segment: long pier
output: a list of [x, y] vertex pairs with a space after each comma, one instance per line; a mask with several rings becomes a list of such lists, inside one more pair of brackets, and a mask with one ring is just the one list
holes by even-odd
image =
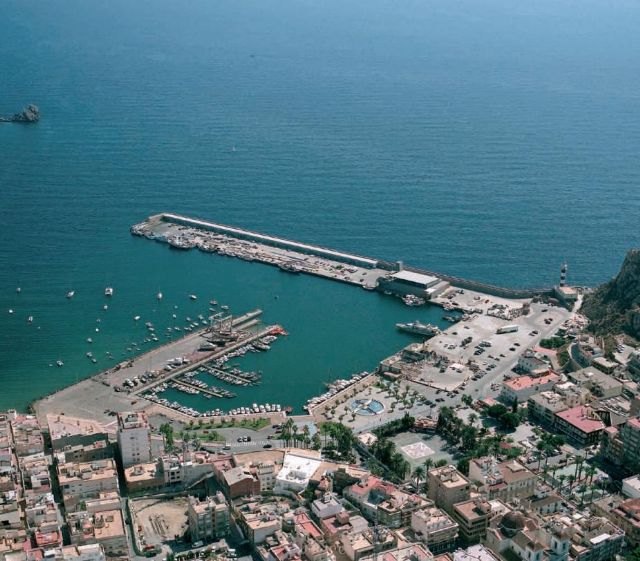
[[[398, 264], [387, 261], [300, 242], [223, 224], [170, 213], [163, 213], [150, 217], [145, 221], [130, 228], [133, 234], [164, 242], [177, 249], [187, 249], [196, 248], [206, 252], [235, 257], [248, 261], [256, 261], [278, 267], [285, 272], [307, 274], [358, 286], [373, 291], [378, 285], [378, 280], [400, 269]], [[530, 298], [551, 292], [551, 288], [529, 289], [512, 289], [414, 267], [406, 267], [407, 270], [433, 277], [457, 287], [505, 298]]]

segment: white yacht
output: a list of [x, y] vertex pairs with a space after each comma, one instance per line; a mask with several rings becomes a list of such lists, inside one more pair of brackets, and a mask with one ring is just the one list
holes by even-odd
[[109, 297], [113, 296], [114, 290], [112, 287], [106, 287], [104, 292], [105, 296]]

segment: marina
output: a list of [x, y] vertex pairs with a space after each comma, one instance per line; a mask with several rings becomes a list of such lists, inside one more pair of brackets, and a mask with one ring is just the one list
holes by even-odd
[[[277, 338], [287, 333], [278, 325], [263, 325], [261, 321], [262, 310], [257, 309], [240, 316], [231, 315], [229, 306], [203, 295], [208, 314], [195, 312], [184, 316], [184, 324], [178, 320], [178, 304], [165, 308], [173, 317], [173, 324], [157, 331], [155, 321], [143, 320], [141, 314], [133, 317], [147, 334], [143, 343], [157, 343], [161, 334], [167, 341], [156, 349], [142, 354], [142, 343], [133, 342], [126, 349], [133, 357], [92, 378], [110, 390], [109, 400], [115, 398], [123, 402], [112, 409], [152, 406], [170, 416], [174, 414], [190, 417], [281, 412], [291, 410], [291, 406], [274, 403], [236, 405], [239, 391], [248, 401], [254, 401], [242, 392], [265, 382], [265, 375], [252, 357], [270, 351]], [[390, 263], [210, 223], [205, 223], [174, 215], [157, 215], [131, 229], [133, 234], [167, 243], [177, 250], [199, 249], [203, 252], [235, 257], [242, 261], [257, 261], [276, 266], [283, 272], [326, 278], [375, 292], [384, 299], [388, 296], [413, 309], [428, 309], [427, 302], [438, 306], [446, 312], [437, 325], [431, 318], [427, 323], [418, 318], [395, 324], [397, 331], [431, 340], [452, 332], [455, 340], [465, 338], [457, 332], [459, 322], [467, 322], [466, 329], [473, 325], [469, 320], [479, 314], [498, 329], [506, 322], [510, 324], [517, 320], [527, 303], [527, 299], [508, 299], [454, 286], [442, 278], [404, 267], [403, 263]], [[304, 409], [315, 416], [331, 419], [339, 396], [354, 394], [374, 382], [378, 375], [363, 372], [348, 379], [341, 378], [329, 383], [327, 390], [307, 399]], [[394, 369], [394, 354], [380, 363], [379, 370], [387, 374]], [[233, 400], [233, 407], [203, 405], [208, 400]], [[182, 296], [194, 306], [199, 300], [197, 291], [191, 291]], [[416, 384], [424, 383], [424, 376], [409, 374]], [[164, 300], [164, 293], [157, 291], [154, 300], [159, 303]], [[96, 358], [92, 352], [86, 356], [95, 364]], [[444, 321], [449, 322], [449, 328], [443, 331]], [[113, 298], [115, 288], [108, 287]], [[405, 349], [398, 356], [412, 352]], [[37, 403], [44, 404], [52, 397]], [[458, 364], [453, 358], [448, 363]]]

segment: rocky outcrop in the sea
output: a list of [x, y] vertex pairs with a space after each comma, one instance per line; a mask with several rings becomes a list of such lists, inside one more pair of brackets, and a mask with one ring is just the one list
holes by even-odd
[[40, 118], [40, 113], [38, 108], [36, 105], [30, 104], [19, 113], [17, 113], [10, 117], [0, 117], [0, 122], [32, 123], [38, 122]]
[[591, 321], [590, 328], [598, 334], [610, 334], [624, 332], [640, 340], [640, 249], [633, 249], [628, 252], [618, 275], [608, 282], [595, 289], [591, 294], [586, 295], [581, 310]]

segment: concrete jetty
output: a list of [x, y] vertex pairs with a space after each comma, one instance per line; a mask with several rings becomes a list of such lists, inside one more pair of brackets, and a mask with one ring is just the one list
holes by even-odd
[[396, 263], [287, 239], [232, 226], [171, 213], [163, 213], [151, 216], [143, 222], [132, 226], [130, 233], [168, 244], [175, 249], [185, 250], [196, 248], [202, 251], [241, 259], [247, 261], [256, 261], [278, 267], [283, 271], [293, 274], [307, 274], [358, 286], [368, 290], [377, 290], [402, 296], [400, 282], [405, 282], [406, 294], [416, 294], [427, 299], [442, 292], [448, 285], [504, 298], [531, 298], [538, 295], [550, 293], [551, 288], [529, 289], [512, 289], [475, 281]]
[[[116, 366], [34, 402], [32, 406], [40, 421], [46, 425], [46, 415], [50, 413], [92, 418], [108, 424], [113, 421], [112, 412], [133, 410], [138, 411], [148, 411], [158, 415], [181, 421], [193, 417], [147, 399], [142, 395], [162, 383], [173, 381], [177, 377], [265, 336], [275, 330], [283, 332], [281, 327], [275, 325], [249, 328], [248, 325], [256, 321], [262, 310], [255, 310], [231, 320], [237, 338], [229, 339], [224, 345], [205, 351], [200, 350], [202, 343], [212, 336], [211, 327], [204, 328], [149, 351], [128, 362]], [[122, 389], [126, 379], [140, 378], [150, 372], [156, 372], [155, 377], [127, 392]], [[187, 358], [187, 362], [169, 371], [165, 370], [168, 362], [177, 357]]]

